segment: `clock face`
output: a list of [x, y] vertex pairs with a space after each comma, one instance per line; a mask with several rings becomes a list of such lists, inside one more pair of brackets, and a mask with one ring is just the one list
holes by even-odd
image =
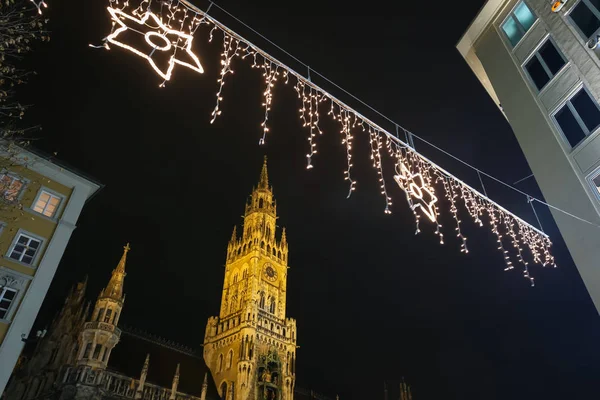
[[277, 273], [275, 269], [273, 268], [271, 264], [266, 264], [264, 272], [265, 278], [270, 281], [275, 281], [277, 278]]

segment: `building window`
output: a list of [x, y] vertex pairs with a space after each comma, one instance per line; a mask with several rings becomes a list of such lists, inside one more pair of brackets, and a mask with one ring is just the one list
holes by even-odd
[[106, 323], [110, 323], [110, 319], [112, 314], [112, 310], [111, 309], [107, 309], [104, 319], [105, 324]]
[[548, 39], [533, 55], [529, 61], [525, 65], [525, 69], [538, 90], [541, 90], [561, 69], [566, 63], [566, 61], [562, 54], [556, 47], [552, 40]]
[[595, 193], [600, 200], [600, 169], [598, 169], [588, 178], [591, 185]]
[[274, 314], [275, 312], [275, 299], [273, 298], [271, 298], [269, 309], [270, 313]]
[[99, 359], [100, 351], [101, 353], [102, 345], [100, 344], [96, 344], [92, 358], [93, 359]]
[[23, 180], [13, 175], [5, 174], [0, 174], [0, 196], [5, 200], [11, 202], [15, 201], [18, 197], [25, 185]]
[[230, 350], [227, 356], [227, 369], [230, 369], [232, 367], [233, 357], [233, 352], [234, 351]]
[[87, 359], [91, 357], [90, 356], [92, 344], [91, 342], [88, 342], [86, 345], [83, 356], [83, 358]]
[[21, 262], [25, 264], [31, 265], [33, 262], [35, 257], [41, 246], [41, 242], [40, 240], [21, 233], [18, 237], [12, 248], [9, 253], [10, 258]]
[[8, 314], [11, 305], [15, 300], [17, 294], [17, 290], [7, 287], [0, 287], [0, 319], [5, 319]]
[[554, 115], [554, 119], [566, 139], [572, 148], [576, 146], [600, 126], [600, 109], [596, 101], [590, 95], [585, 88], [581, 87]]
[[522, 39], [525, 34], [531, 27], [533, 25], [537, 18], [522, 0], [513, 10], [502, 24], [501, 27], [513, 47]]
[[595, 34], [600, 27], [600, 11], [599, 13], [600, 3], [598, 0], [581, 0], [572, 10], [569, 15], [570, 18], [579, 31], [583, 38], [587, 40]]
[[42, 190], [39, 195], [34, 205], [33, 210], [45, 216], [52, 218], [54, 217], [61, 202], [61, 198], [46, 191]]

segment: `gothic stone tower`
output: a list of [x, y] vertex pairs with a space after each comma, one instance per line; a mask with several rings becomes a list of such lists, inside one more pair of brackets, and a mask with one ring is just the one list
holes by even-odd
[[123, 286], [125, 274], [125, 267], [127, 254], [130, 248], [128, 243], [124, 248], [124, 253], [116, 268], [113, 270], [111, 278], [107, 286], [101, 292], [97, 300], [90, 320], [84, 324], [79, 340], [79, 348], [76, 360], [76, 364], [87, 366], [93, 369], [105, 369], [107, 365], [111, 352], [114, 347], [119, 341], [120, 331], [117, 327], [125, 299], [123, 292]]
[[280, 241], [276, 240], [276, 206], [268, 180], [266, 157], [258, 187], [254, 189], [245, 210], [242, 236], [238, 239], [235, 226], [231, 240], [228, 245], [221, 305], [219, 316], [209, 318], [204, 339], [204, 359], [210, 370], [222, 398], [228, 400], [292, 400], [295, 381], [296, 333], [296, 320], [286, 317], [286, 297], [288, 246], [284, 228]]

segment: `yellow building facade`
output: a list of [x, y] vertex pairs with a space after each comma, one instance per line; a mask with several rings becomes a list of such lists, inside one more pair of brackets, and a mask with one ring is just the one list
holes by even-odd
[[228, 400], [293, 400], [295, 381], [296, 339], [296, 320], [286, 317], [286, 292], [288, 273], [288, 245], [284, 228], [279, 241], [276, 237], [277, 212], [272, 189], [269, 185], [266, 157], [257, 188], [253, 190], [249, 201], [246, 205], [241, 237], [238, 237], [236, 227], [228, 244], [221, 304], [219, 316], [209, 318], [206, 329], [204, 344], [204, 358], [222, 398]]
[[0, 394], [2, 393], [26, 341], [30, 339], [30, 331], [81, 212], [86, 201], [100, 189], [100, 185], [89, 180], [76, 173], [54, 163], [42, 156], [15, 146], [0, 142]]

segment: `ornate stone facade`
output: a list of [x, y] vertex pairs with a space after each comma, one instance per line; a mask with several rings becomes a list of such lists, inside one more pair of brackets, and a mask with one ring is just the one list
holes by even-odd
[[288, 245], [284, 228], [279, 241], [276, 237], [277, 212], [272, 190], [269, 186], [266, 157], [258, 186], [252, 193], [245, 210], [242, 235], [238, 238], [235, 226], [228, 246], [221, 305], [219, 316], [209, 318], [206, 329], [204, 344], [204, 359], [210, 370], [222, 398], [229, 400], [293, 400], [295, 381], [296, 337], [296, 320], [286, 317], [286, 293], [288, 265]]
[[89, 304], [84, 306], [87, 281], [76, 285], [68, 295], [61, 311], [52, 323], [47, 335], [38, 343], [32, 357], [17, 368], [4, 395], [3, 400], [95, 400], [118, 399], [149, 400], [213, 400], [212, 396], [207, 398], [208, 381], [205, 374], [200, 397], [195, 397], [178, 391], [180, 372], [179, 364], [174, 371], [175, 375], [169, 388], [146, 382], [149, 370], [151, 356], [147, 355], [139, 376], [134, 378], [118, 372], [107, 370], [111, 352], [119, 342], [122, 332], [117, 326], [124, 304], [125, 296], [123, 292], [126, 259], [129, 248], [128, 244], [119, 263], [112, 273], [110, 281], [97, 298], [93, 311], [89, 314]]

